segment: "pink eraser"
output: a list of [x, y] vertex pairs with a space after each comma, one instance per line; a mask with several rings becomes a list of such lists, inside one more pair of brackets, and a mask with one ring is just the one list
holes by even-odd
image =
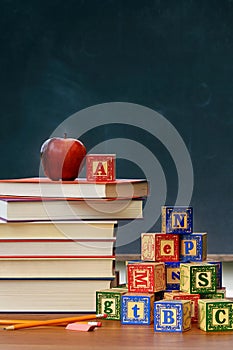
[[70, 330], [79, 331], [91, 331], [95, 329], [95, 325], [83, 324], [81, 324], [77, 322], [78, 323], [71, 323], [66, 326], [66, 329]]

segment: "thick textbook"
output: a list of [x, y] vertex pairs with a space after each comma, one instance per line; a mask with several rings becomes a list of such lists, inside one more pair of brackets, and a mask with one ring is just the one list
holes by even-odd
[[92, 221], [83, 220], [57, 221], [56, 222], [50, 221], [22, 221], [8, 222], [4, 220], [0, 220], [0, 239], [30, 239], [34, 238], [43, 239], [65, 238], [70, 239], [107, 239], [115, 237], [115, 231], [117, 227], [117, 221], [102, 220]]
[[76, 200], [54, 199], [48, 199], [36, 197], [27, 198], [17, 197], [8, 197], [0, 197], [0, 218], [9, 221], [18, 221], [25, 220], [23, 221], [50, 220], [88, 220], [103, 219], [107, 220], [116, 219], [131, 219], [142, 218], [143, 214], [143, 199], [118, 199], [114, 200], [102, 199], [90, 199], [86, 200], [82, 199]]
[[47, 258], [18, 258], [0, 258], [0, 278], [30, 278], [102, 278], [113, 278], [114, 274], [114, 265], [115, 257], [92, 257], [75, 258], [57, 258], [53, 257]]
[[146, 179], [118, 179], [114, 181], [106, 182], [90, 182], [83, 178], [80, 178], [73, 181], [52, 181], [46, 177], [28, 178], [12, 179], [0, 180], [0, 195], [23, 196], [33, 196], [59, 198], [59, 197], [64, 198], [134, 198], [143, 197], [148, 195], [148, 183]]
[[14, 239], [0, 239], [0, 258], [21, 257], [21, 258], [28, 257], [42, 257], [74, 258], [78, 258], [87, 256], [100, 257], [109, 257], [113, 255], [114, 251], [114, 243], [117, 238], [105, 239], [68, 239], [64, 238], [60, 239], [20, 239], [22, 238]]
[[8, 279], [0, 278], [0, 298], [1, 302], [0, 307], [0, 312], [94, 312], [96, 308], [96, 304], [95, 299], [97, 290], [110, 288], [112, 278], [80, 278], [70, 279], [66, 278], [62, 279], [48, 279], [44, 278], [38, 279]]

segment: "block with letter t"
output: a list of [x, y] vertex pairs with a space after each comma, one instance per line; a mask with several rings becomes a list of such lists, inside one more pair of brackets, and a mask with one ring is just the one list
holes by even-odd
[[195, 294], [195, 293], [199, 294], [216, 293], [216, 266], [206, 263], [200, 263], [180, 263], [180, 290], [188, 293]]
[[197, 261], [203, 261], [207, 259], [207, 233], [195, 233], [187, 235], [185, 234], [180, 236], [180, 261], [184, 262]]
[[154, 233], [141, 233], [141, 256], [142, 260], [147, 261], [179, 261], [180, 251], [180, 239], [179, 235], [174, 234]]
[[154, 293], [127, 293], [122, 296], [121, 301], [121, 324], [135, 324], [148, 325], [152, 323], [154, 314], [153, 315], [154, 297]]
[[88, 154], [86, 157], [86, 176], [88, 181], [97, 182], [103, 182], [114, 181], [115, 179], [115, 173], [116, 165], [115, 167], [116, 159], [116, 155], [114, 154]]
[[198, 325], [200, 329], [207, 332], [232, 331], [233, 329], [233, 301], [225, 299], [213, 300], [215, 299], [200, 299], [198, 302], [199, 313], [198, 320]]
[[191, 304], [190, 300], [161, 300], [163, 301], [158, 301], [154, 303], [154, 332], [180, 332], [187, 331], [191, 329]]
[[127, 269], [128, 291], [134, 293], [152, 293], [157, 292], [164, 291], [166, 287], [165, 268], [164, 262], [139, 262], [137, 263], [127, 264]]
[[107, 314], [106, 320], [120, 320], [121, 298], [122, 295], [128, 292], [128, 288], [112, 288], [108, 289], [100, 290], [96, 291], [96, 313], [99, 314]]
[[191, 207], [179, 206], [163, 206], [162, 209], [162, 231], [163, 233], [184, 234], [189, 234], [193, 232], [193, 208]]

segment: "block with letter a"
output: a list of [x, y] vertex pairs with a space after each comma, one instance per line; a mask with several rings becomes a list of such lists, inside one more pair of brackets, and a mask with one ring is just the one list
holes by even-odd
[[101, 182], [115, 181], [115, 169], [116, 155], [114, 154], [90, 154], [86, 156], [86, 176], [88, 181]]

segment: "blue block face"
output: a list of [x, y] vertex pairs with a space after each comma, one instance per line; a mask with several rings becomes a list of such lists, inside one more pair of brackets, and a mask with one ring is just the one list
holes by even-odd
[[200, 261], [200, 262], [206, 259], [207, 251], [207, 234], [205, 233], [193, 233], [195, 234], [186, 235], [186, 234], [181, 236], [181, 240], [180, 243], [181, 247], [180, 256], [180, 261], [183, 262], [191, 262]]
[[177, 300], [175, 301], [159, 301], [154, 303], [154, 331], [157, 332], [182, 332], [183, 324], [183, 312], [182, 303], [181, 303]]
[[166, 289], [167, 291], [178, 290], [180, 289], [180, 262], [165, 262], [166, 280]]
[[191, 207], [170, 207], [166, 206], [162, 208], [162, 231], [166, 233], [181, 234], [189, 234], [193, 232], [193, 208]]
[[121, 299], [121, 323], [123, 324], [127, 324], [150, 325], [153, 320], [153, 312], [154, 296], [152, 295], [148, 296], [144, 295], [123, 295]]

